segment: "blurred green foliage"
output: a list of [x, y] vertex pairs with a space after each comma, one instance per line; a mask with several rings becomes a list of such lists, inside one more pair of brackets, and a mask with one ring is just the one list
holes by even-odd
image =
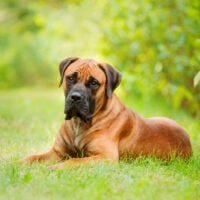
[[58, 64], [63, 58], [71, 56], [90, 57], [111, 63], [123, 73], [123, 78], [122, 87], [124, 92], [128, 94], [130, 92], [139, 97], [144, 98], [149, 98], [161, 95], [171, 102], [174, 107], [187, 109], [192, 115], [200, 116], [200, 84], [196, 77], [196, 86], [194, 87], [194, 78], [200, 69], [200, 0], [145, 0], [125, 1], [117, 0], [105, 1], [67, 0], [47, 1], [41, 0], [31, 1], [19, 0], [21, 1], [7, 0], [1, 2], [0, 13], [0, 49], [1, 53], [0, 72], [0, 88], [3, 89], [26, 86], [55, 86], [58, 81], [58, 75], [57, 68]]
[[178, 108], [182, 106], [188, 109], [191, 113], [195, 113], [199, 112], [200, 98], [200, 92], [199, 87], [193, 87], [193, 78], [200, 68], [200, 1], [177, 0], [171, 1], [143, 0], [145, 1], [138, 0], [132, 1], [120, 1], [120, 5], [114, 1], [110, 1], [104, 12], [109, 14], [109, 19], [104, 27], [104, 37], [101, 39], [108, 45], [103, 48], [103, 52], [106, 56], [110, 56], [113, 61], [118, 64], [121, 70], [125, 70], [128, 78], [124, 85], [125, 89], [133, 91], [142, 95], [162, 94], [167, 98], [173, 101], [174, 106]]

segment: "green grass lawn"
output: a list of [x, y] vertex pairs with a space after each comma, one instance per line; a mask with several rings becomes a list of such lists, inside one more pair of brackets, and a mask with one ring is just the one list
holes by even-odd
[[194, 200], [200, 199], [200, 124], [199, 119], [195, 119], [180, 110], [173, 110], [169, 104], [158, 98], [153, 100], [147, 99], [141, 100], [121, 95], [127, 105], [136, 111], [141, 115], [146, 117], [162, 115], [172, 118], [184, 126], [189, 133], [192, 141], [193, 149], [193, 157], [187, 162], [173, 160], [167, 163], [157, 160], [148, 158], [129, 161], [122, 161], [118, 164], [100, 163], [95, 164], [69, 168], [62, 171], [47, 171], [47, 164], [43, 164], [35, 163], [30, 166], [23, 166], [17, 163], [19, 159], [31, 154], [44, 152], [50, 148], [52, 144], [58, 129], [64, 117], [63, 110], [64, 107], [63, 102], [64, 99], [61, 90], [21, 90], [0, 92], [0, 199], [17, 199], [21, 200], [25, 199], [78, 199], [76, 200], [85, 199], [144, 199], [153, 200], [157, 199], [170, 200], [172, 199], [177, 200], [189, 199]]

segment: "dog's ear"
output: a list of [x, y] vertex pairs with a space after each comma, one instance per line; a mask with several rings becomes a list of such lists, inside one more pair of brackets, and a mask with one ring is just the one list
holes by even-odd
[[112, 94], [115, 89], [117, 88], [121, 81], [121, 74], [117, 71], [110, 65], [105, 63], [103, 64], [100, 63], [99, 65], [102, 70], [103, 70], [106, 75], [107, 80], [106, 93], [108, 98], [112, 98]]
[[69, 57], [71, 58], [67, 58], [60, 62], [59, 66], [59, 70], [61, 79], [60, 78], [59, 88], [61, 86], [63, 81], [64, 73], [68, 66], [80, 58], [74, 57]]

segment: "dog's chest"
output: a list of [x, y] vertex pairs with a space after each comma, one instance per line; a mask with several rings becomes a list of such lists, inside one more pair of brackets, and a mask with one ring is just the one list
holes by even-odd
[[77, 131], [74, 136], [75, 136], [74, 139], [74, 146], [79, 149], [81, 148], [80, 142], [82, 138], [82, 134], [80, 130], [77, 130]]
[[80, 157], [87, 154], [87, 147], [89, 143], [88, 138], [93, 129], [91, 129], [91, 125], [83, 122], [78, 118], [76, 118], [74, 117], [71, 121], [67, 121], [66, 125], [67, 125], [68, 134], [70, 135], [71, 141], [71, 146], [72, 150], [75, 154], [75, 156]]
[[80, 135], [82, 134], [83, 130], [82, 129], [81, 122], [78, 122], [73, 128], [73, 134], [75, 138], [75, 139]]
[[80, 120], [77, 120], [73, 127], [72, 126], [72, 130], [74, 141], [74, 145], [75, 149], [79, 149], [77, 150], [81, 151], [84, 145], [83, 142], [84, 135], [87, 133], [87, 129], [86, 131], [85, 128]]

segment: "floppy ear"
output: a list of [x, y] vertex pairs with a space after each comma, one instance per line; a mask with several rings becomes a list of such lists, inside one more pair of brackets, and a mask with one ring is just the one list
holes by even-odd
[[61, 78], [60, 80], [59, 87], [62, 85], [64, 73], [68, 66], [80, 58], [74, 57], [69, 57], [71, 58], [67, 58], [60, 62], [59, 66], [59, 70]]
[[106, 75], [107, 80], [106, 93], [108, 98], [112, 98], [112, 92], [117, 88], [121, 81], [121, 74], [117, 71], [110, 65], [105, 63], [106, 64], [99, 64], [100, 68], [103, 70]]

